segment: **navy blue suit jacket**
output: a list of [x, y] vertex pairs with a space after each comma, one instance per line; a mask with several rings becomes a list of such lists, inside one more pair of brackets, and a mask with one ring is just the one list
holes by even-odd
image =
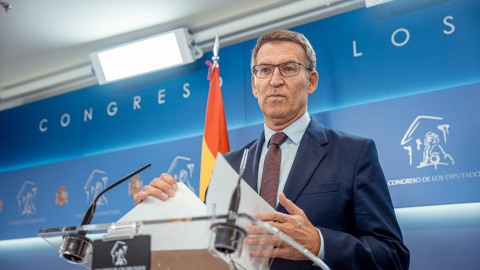
[[[372, 140], [351, 135], [324, 127], [312, 118], [299, 145], [296, 156], [283, 191], [287, 198], [303, 210], [312, 224], [321, 230], [324, 240], [325, 256], [324, 261], [332, 270], [343, 269], [409, 269], [409, 252], [402, 242], [402, 236], [395, 215], [384, 175], [379, 162], [375, 145]], [[258, 166], [264, 140], [263, 132], [260, 138], [235, 151], [225, 154], [227, 160], [237, 172], [245, 148], [250, 150], [243, 177], [244, 180], [257, 192]], [[312, 262], [275, 259], [273, 269], [319, 269], [312, 267]], [[287, 213], [284, 207], [279, 204], [276, 211]]]

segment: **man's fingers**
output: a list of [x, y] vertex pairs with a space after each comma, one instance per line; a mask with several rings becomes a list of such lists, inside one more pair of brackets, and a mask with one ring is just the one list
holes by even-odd
[[252, 249], [250, 252], [251, 257], [256, 258], [275, 258], [278, 252], [278, 248], [265, 248], [263, 249]]
[[290, 215], [288, 215], [283, 213], [273, 211], [269, 212], [266, 212], [255, 215], [256, 218], [263, 221], [270, 221], [282, 223], [290, 221], [289, 220], [291, 215], [298, 215], [305, 216], [304, 211], [293, 203], [292, 201], [286, 198], [283, 192], [281, 192], [278, 197], [279, 199], [279, 203], [283, 206], [284, 206], [287, 211]]
[[148, 194], [157, 198], [164, 201], [170, 197], [176, 196], [175, 195], [175, 193], [178, 189], [175, 178], [165, 173], [158, 178], [153, 179], [150, 183], [150, 184], [144, 187], [142, 191], [144, 191], [148, 193]]
[[160, 189], [167, 193], [170, 189], [174, 194], [178, 187], [175, 178], [165, 173], [158, 178], [154, 178], [149, 185], [156, 188]]
[[143, 201], [149, 196], [147, 192], [141, 191], [139, 193], [135, 194], [134, 199], [133, 197], [135, 205], [137, 205]]
[[252, 248], [251, 252], [250, 250], [250, 255], [255, 258], [288, 258], [288, 256], [292, 254], [292, 249], [288, 248], [283, 248], [274, 247], [270, 248], [266, 248], [258, 249]]
[[281, 192], [278, 197], [279, 199], [279, 203], [283, 206], [284, 206], [287, 211], [290, 215], [300, 215], [304, 216], [305, 215], [303, 210], [294, 204], [291, 200], [287, 199], [283, 192]]
[[157, 198], [163, 201], [167, 200], [169, 197], [168, 193], [167, 193], [162, 190], [158, 188], [155, 188], [149, 185], [143, 188], [143, 191], [148, 193], [149, 196], [152, 196]]
[[177, 186], [175, 178], [166, 173], [163, 173], [159, 178], [168, 184], [172, 186], [175, 190], [175, 191], [178, 190], [178, 186]]
[[288, 215], [280, 212], [275, 212], [271, 211], [273, 212], [266, 212], [255, 215], [255, 219], [256, 218], [265, 222], [271, 221], [276, 222], [284, 222], [288, 221]]
[[270, 247], [278, 246], [276, 247], [280, 246], [281, 242], [280, 238], [273, 236], [268, 236], [262, 235], [264, 236], [249, 236], [245, 239], [246, 243], [247, 244], [251, 246], [272, 246]]
[[255, 258], [278, 258], [298, 260], [304, 260], [308, 259], [306, 255], [287, 244], [285, 242], [283, 246], [268, 246], [270, 247], [265, 246], [261, 247], [255, 246], [251, 246], [250, 255]]
[[249, 235], [259, 235], [268, 234], [270, 233], [266, 230], [260, 227], [261, 226], [248, 226], [244, 228], [246, 231], [248, 236]]

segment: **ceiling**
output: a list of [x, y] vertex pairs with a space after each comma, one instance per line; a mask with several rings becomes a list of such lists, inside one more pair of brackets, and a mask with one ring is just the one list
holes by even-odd
[[256, 37], [263, 32], [277, 28], [291, 27], [365, 6], [364, 0], [307, 0], [303, 1], [281, 0], [157, 0], [138, 0], [134, 1], [118, 0], [84, 0], [80, 1], [36, 0], [0, 0], [0, 4], [7, 2], [11, 7], [6, 13], [4, 8], [0, 9], [0, 110], [4, 110], [44, 98], [79, 89], [97, 83], [91, 69], [89, 53], [163, 32], [182, 27], [186, 27], [191, 30], [197, 43], [203, 51], [211, 50], [215, 33], [219, 33], [221, 47]]

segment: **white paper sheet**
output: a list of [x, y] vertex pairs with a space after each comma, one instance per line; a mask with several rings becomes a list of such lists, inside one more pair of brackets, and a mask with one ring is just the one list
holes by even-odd
[[117, 222], [125, 222], [145, 220], [153, 220], [168, 219], [186, 217], [202, 216], [206, 215], [206, 209], [205, 205], [184, 183], [178, 182], [177, 184], [179, 188], [174, 197], [169, 198], [167, 201], [162, 201], [154, 197], [150, 196], [141, 203], [135, 207], [119, 220]]
[[[206, 206], [195, 194], [182, 183], [178, 183], [179, 189], [175, 195], [167, 200], [163, 201], [151, 196], [135, 207], [117, 222], [123, 222], [171, 219], [189, 217], [202, 216], [206, 216]], [[210, 239], [210, 221], [196, 221], [194, 222], [181, 222], [167, 223], [155, 225], [144, 225], [141, 229], [141, 234], [151, 234], [151, 251], [168, 250], [207, 249]]]
[[[218, 154], [209, 187], [206, 200], [207, 204], [207, 215], [218, 215], [227, 214], [229, 209], [231, 197], [238, 181], [238, 175], [222, 155]], [[244, 213], [253, 216], [259, 213], [271, 211], [275, 211], [265, 200], [242, 179], [240, 186], [240, 200], [238, 209], [238, 213]]]

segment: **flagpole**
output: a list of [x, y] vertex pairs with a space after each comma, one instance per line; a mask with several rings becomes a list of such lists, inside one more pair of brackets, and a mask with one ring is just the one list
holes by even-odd
[[219, 58], [218, 54], [219, 48], [219, 40], [218, 31], [217, 31], [214, 44], [213, 51], [213, 58], [212, 56], [213, 63], [215, 67], [218, 67], [218, 62]]
[[218, 63], [219, 43], [218, 31], [214, 43], [212, 62], [208, 61], [209, 68], [208, 77], [210, 81], [210, 87], [208, 96], [205, 120], [204, 136], [202, 146], [202, 152], [199, 189], [199, 197], [203, 202], [205, 199], [205, 194], [211, 178], [213, 169], [216, 161], [216, 157], [218, 153], [223, 154], [229, 152], [228, 132], [227, 129], [223, 101], [220, 84], [219, 67]]

